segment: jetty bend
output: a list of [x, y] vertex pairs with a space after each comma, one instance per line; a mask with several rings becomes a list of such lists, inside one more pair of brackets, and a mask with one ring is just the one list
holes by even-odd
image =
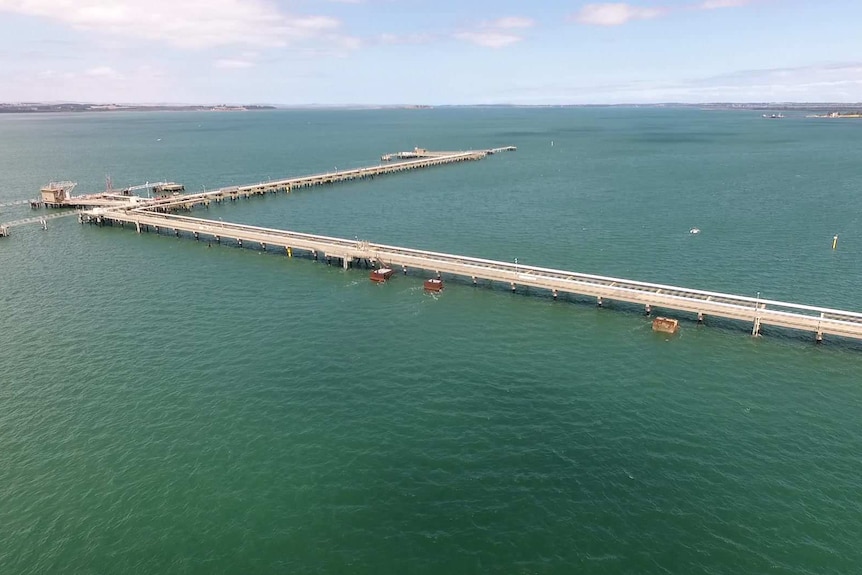
[[418, 269], [468, 278], [475, 284], [479, 279], [507, 284], [514, 290], [520, 286], [545, 289], [556, 298], [560, 292], [595, 298], [598, 306], [609, 300], [643, 305], [648, 314], [653, 307], [693, 313], [701, 322], [707, 315], [752, 323], [752, 335], [758, 335], [762, 325], [813, 332], [818, 342], [826, 334], [862, 340], [862, 314], [840, 310], [629, 280], [457, 255], [419, 250], [382, 244], [154, 212], [152, 208], [142, 207], [134, 209], [111, 209], [100, 212], [86, 212], [81, 221], [99, 224], [132, 224], [139, 233], [147, 231], [165, 232], [213, 241], [234, 240], [241, 245], [256, 244], [263, 249], [278, 248], [290, 256], [294, 250], [303, 250], [316, 259], [337, 260], [347, 269], [355, 261], [401, 268], [402, 273]]
[[[182, 195], [183, 185], [158, 181], [157, 186], [170, 193], [153, 198], [144, 198], [123, 193], [80, 196], [69, 195], [73, 182], [59, 182], [42, 190], [51, 200], [43, 204], [58, 207], [97, 207], [78, 214], [80, 223], [133, 225], [138, 232], [152, 231], [215, 241], [232, 240], [243, 246], [246, 242], [266, 250], [279, 249], [291, 257], [294, 250], [304, 251], [314, 258], [339, 263], [346, 269], [360, 263], [370, 266], [386, 266], [385, 275], [398, 267], [405, 276], [411, 270], [427, 270], [435, 273], [471, 279], [474, 285], [480, 280], [508, 285], [513, 292], [523, 286], [546, 290], [556, 299], [560, 293], [593, 298], [600, 307], [606, 300], [642, 305], [648, 315], [656, 308], [694, 314], [699, 322], [711, 316], [752, 323], [752, 335], [759, 335], [762, 325], [812, 332], [819, 343], [825, 334], [862, 340], [862, 313], [643, 282], [443, 253], [426, 251], [375, 243], [182, 216], [172, 212], [191, 209], [195, 206], [265, 194], [364, 178], [445, 164], [482, 159], [493, 153], [517, 149], [512, 146], [459, 152], [432, 152], [422, 148], [382, 156], [380, 165], [222, 188], [202, 193]], [[12, 223], [20, 224], [38, 221], [47, 229], [46, 218], [29, 218]], [[0, 236], [9, 235], [9, 225], [0, 227]], [[151, 188], [148, 184], [127, 189]], [[57, 190], [66, 190], [61, 197]]]

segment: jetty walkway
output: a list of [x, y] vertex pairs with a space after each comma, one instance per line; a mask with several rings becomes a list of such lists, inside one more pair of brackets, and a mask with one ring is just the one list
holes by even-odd
[[138, 232], [152, 231], [215, 241], [234, 240], [242, 246], [252, 243], [265, 250], [277, 248], [290, 256], [295, 249], [305, 251], [315, 259], [323, 258], [343, 265], [345, 269], [360, 261], [400, 269], [405, 275], [410, 270], [418, 269], [470, 279], [475, 284], [480, 280], [507, 284], [514, 292], [519, 286], [547, 290], [555, 298], [561, 293], [590, 297], [600, 306], [607, 300], [643, 305], [647, 314], [654, 308], [693, 313], [699, 321], [711, 316], [751, 323], [753, 335], [758, 335], [762, 325], [812, 332], [818, 342], [826, 334], [862, 340], [862, 313], [650, 283], [450, 254], [426, 251], [388, 245], [154, 212], [146, 207], [128, 210], [110, 209], [99, 213], [87, 212], [81, 216], [82, 223], [133, 225]]
[[42, 225], [43, 229], [47, 230], [47, 221], [55, 219], [62, 218], [74, 215], [81, 215], [84, 211], [78, 210], [77, 210], [25, 218], [0, 224], [0, 237], [8, 237], [11, 228], [34, 223], [38, 223]]
[[[454, 152], [394, 163], [336, 171], [238, 186], [230, 186], [199, 193], [156, 199], [146, 199], [139, 202], [139, 207], [149, 207], [167, 211], [179, 208], [190, 208], [196, 205], [206, 205], [212, 202], [220, 202], [270, 193], [283, 192], [290, 193], [292, 190], [340, 182], [365, 179], [377, 176], [460, 162], [480, 160], [497, 151], [497, 149]], [[513, 146], [506, 150], [515, 150]]]
[[[178, 192], [165, 196], [149, 198], [128, 194], [133, 190], [150, 189], [165, 191], [183, 190], [184, 186], [171, 182], [156, 182], [125, 188], [118, 193], [108, 192], [71, 196], [70, 191], [77, 185], [73, 182], [54, 182], [43, 188], [43, 195], [47, 191], [52, 198], [39, 200], [21, 200], [0, 204], [0, 207], [23, 205], [29, 203], [31, 207], [42, 206], [53, 208], [129, 209], [134, 208], [147, 208], [155, 211], [168, 212], [184, 209], [190, 209], [198, 205], [208, 205], [212, 202], [219, 203], [263, 194], [281, 192], [290, 193], [292, 190], [366, 178], [424, 168], [468, 161], [480, 160], [490, 155], [503, 151], [516, 151], [515, 145], [497, 148], [451, 152], [427, 152], [420, 158], [407, 161], [343, 170], [236, 186], [229, 186], [193, 194], [182, 194]], [[27, 218], [0, 225], [0, 237], [8, 236], [10, 228], [23, 223], [43, 221], [39, 218]]]
[[[416, 147], [411, 151], [404, 151], [395, 153], [385, 154], [381, 156], [381, 161], [406, 160], [420, 158], [431, 158], [457, 154], [459, 152], [447, 151], [434, 151]], [[505, 151], [516, 151], [516, 146], [505, 146], [483, 150], [484, 153], [489, 155]]]

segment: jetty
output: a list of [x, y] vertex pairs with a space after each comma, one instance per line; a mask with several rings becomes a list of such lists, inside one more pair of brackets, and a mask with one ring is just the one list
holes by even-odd
[[207, 205], [211, 202], [233, 201], [258, 195], [281, 192], [289, 193], [294, 190], [349, 181], [368, 179], [383, 175], [468, 161], [480, 160], [493, 153], [493, 150], [472, 150], [461, 152], [454, 152], [401, 162], [322, 173], [237, 186], [230, 186], [204, 192], [143, 201], [139, 206], [155, 208], [159, 211], [169, 211], [179, 209], [189, 209], [198, 205]]
[[71, 193], [78, 184], [70, 181], [52, 182], [40, 189], [41, 198], [37, 200], [30, 200], [31, 206], [35, 204], [51, 208], [72, 208], [115, 207], [126, 207], [147, 199], [131, 193], [140, 190], [151, 190], [158, 196], [171, 192], [178, 192], [184, 190], [184, 186], [171, 182], [163, 182], [147, 183], [128, 187], [117, 190], [113, 189], [110, 178], [107, 178], [106, 192], [102, 192], [73, 196]]
[[265, 251], [276, 250], [292, 257], [294, 251], [304, 251], [316, 260], [349, 268], [355, 265], [380, 266], [398, 270], [406, 276], [411, 270], [428, 270], [439, 277], [443, 274], [458, 277], [477, 285], [480, 280], [508, 286], [514, 293], [520, 286], [543, 290], [556, 300], [560, 293], [592, 298], [600, 308], [607, 302], [616, 301], [643, 306], [644, 312], [649, 315], [657, 308], [690, 314], [700, 323], [710, 316], [750, 323], [753, 335], [759, 335], [762, 326], [771, 326], [813, 333], [819, 343], [826, 334], [862, 340], [862, 313], [679, 287], [480, 258], [393, 246], [362, 241], [161, 213], [143, 207], [129, 210], [114, 209], [85, 212], [80, 221], [100, 225], [128, 225], [140, 233], [151, 232], [218, 242], [232, 241], [242, 247], [256, 247]]
[[[28, 204], [33, 207], [85, 209], [122, 209], [145, 207], [158, 211], [167, 212], [179, 210], [189, 210], [198, 205], [208, 206], [211, 202], [233, 201], [258, 195], [281, 192], [289, 193], [293, 190], [355, 180], [372, 179], [377, 176], [468, 161], [480, 160], [490, 155], [503, 151], [516, 151], [514, 146], [507, 147], [451, 152], [428, 152], [422, 157], [406, 161], [316, 174], [220, 188], [193, 194], [183, 194], [185, 187], [181, 184], [163, 181], [138, 185], [115, 190], [107, 177], [106, 192], [78, 195], [71, 195], [78, 183], [70, 181], [51, 182], [41, 189], [39, 199], [21, 200], [0, 204], [0, 208]], [[1, 224], [0, 237], [8, 236], [10, 227], [38, 220], [38, 218], [28, 218]], [[153, 197], [143, 197], [131, 193], [143, 189], [151, 190]]]
[[[385, 154], [381, 156], [381, 161], [405, 160], [421, 158], [431, 158], [457, 154], [459, 152], [445, 151], [433, 151], [422, 148], [416, 147], [411, 151], [404, 151], [393, 153]], [[517, 147], [513, 146], [502, 147], [483, 150], [486, 155], [494, 154], [504, 151], [516, 151]]]
[[[862, 340], [862, 313], [744, 296], [632, 280], [508, 262], [340, 238], [191, 217], [175, 213], [213, 202], [232, 201], [257, 195], [324, 185], [435, 166], [482, 159], [498, 152], [516, 150], [514, 146], [455, 152], [431, 152], [422, 148], [382, 156], [383, 163], [372, 166], [221, 188], [194, 194], [181, 194], [182, 186], [171, 182], [159, 182], [145, 187], [161, 186], [159, 197], [145, 198], [131, 195], [107, 193], [76, 197], [69, 194], [71, 182], [62, 182], [43, 188], [43, 201], [53, 206], [58, 198], [64, 206], [95, 206], [88, 210], [56, 214], [56, 218], [77, 213], [80, 223], [131, 227], [139, 233], [151, 232], [219, 243], [233, 242], [241, 247], [254, 247], [266, 251], [277, 251], [291, 258], [296, 250], [315, 260], [350, 268], [361, 267], [374, 269], [371, 277], [383, 283], [396, 275], [431, 272], [441, 288], [443, 274], [477, 286], [480, 282], [505, 286], [513, 292], [526, 289], [543, 292], [556, 299], [562, 294], [591, 299], [601, 308], [609, 301], [641, 306], [646, 316], [659, 309], [689, 315], [699, 323], [711, 316], [751, 324], [751, 335], [759, 336], [763, 325], [812, 333], [818, 343], [826, 335]], [[9, 234], [9, 226], [38, 221], [47, 229], [46, 217], [19, 220], [0, 227], [0, 236]], [[677, 326], [675, 318], [658, 317], [654, 320], [670, 333], [665, 324]], [[90, 199], [94, 203], [77, 203]]]
[[41, 224], [42, 228], [47, 230], [47, 222], [51, 220], [82, 214], [83, 210], [75, 210], [58, 213], [29, 217], [4, 223], [0, 228], [4, 228], [0, 232], [0, 236], [8, 236], [10, 228], [33, 223], [37, 223]]

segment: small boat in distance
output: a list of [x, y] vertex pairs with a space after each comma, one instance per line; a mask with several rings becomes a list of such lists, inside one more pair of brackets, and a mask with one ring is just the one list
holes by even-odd
[[372, 271], [370, 274], [370, 280], [379, 283], [384, 283], [393, 275], [394, 271], [393, 269], [384, 267]]
[[693, 235], [698, 234], [699, 234], [701, 230], [699, 228], [695, 227], [694, 227], [690, 229], [689, 233]]
[[662, 317], [657, 317], [653, 320], [652, 327], [653, 331], [673, 334], [677, 332], [679, 328], [679, 323], [677, 319]]
[[763, 118], [772, 119], [780, 119], [784, 118], [783, 114], [779, 113], [776, 114], [774, 113], [772, 114], [763, 114], [762, 116]]
[[443, 287], [443, 283], [441, 279], [433, 278], [425, 280], [424, 285], [424, 290], [431, 292], [438, 292], [442, 291]]

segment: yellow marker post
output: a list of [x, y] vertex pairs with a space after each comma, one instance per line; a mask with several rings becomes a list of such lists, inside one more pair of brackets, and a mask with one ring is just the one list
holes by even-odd
[[833, 238], [832, 244], [832, 248], [834, 251], [837, 247], [838, 239], [838, 235], [836, 234]]

